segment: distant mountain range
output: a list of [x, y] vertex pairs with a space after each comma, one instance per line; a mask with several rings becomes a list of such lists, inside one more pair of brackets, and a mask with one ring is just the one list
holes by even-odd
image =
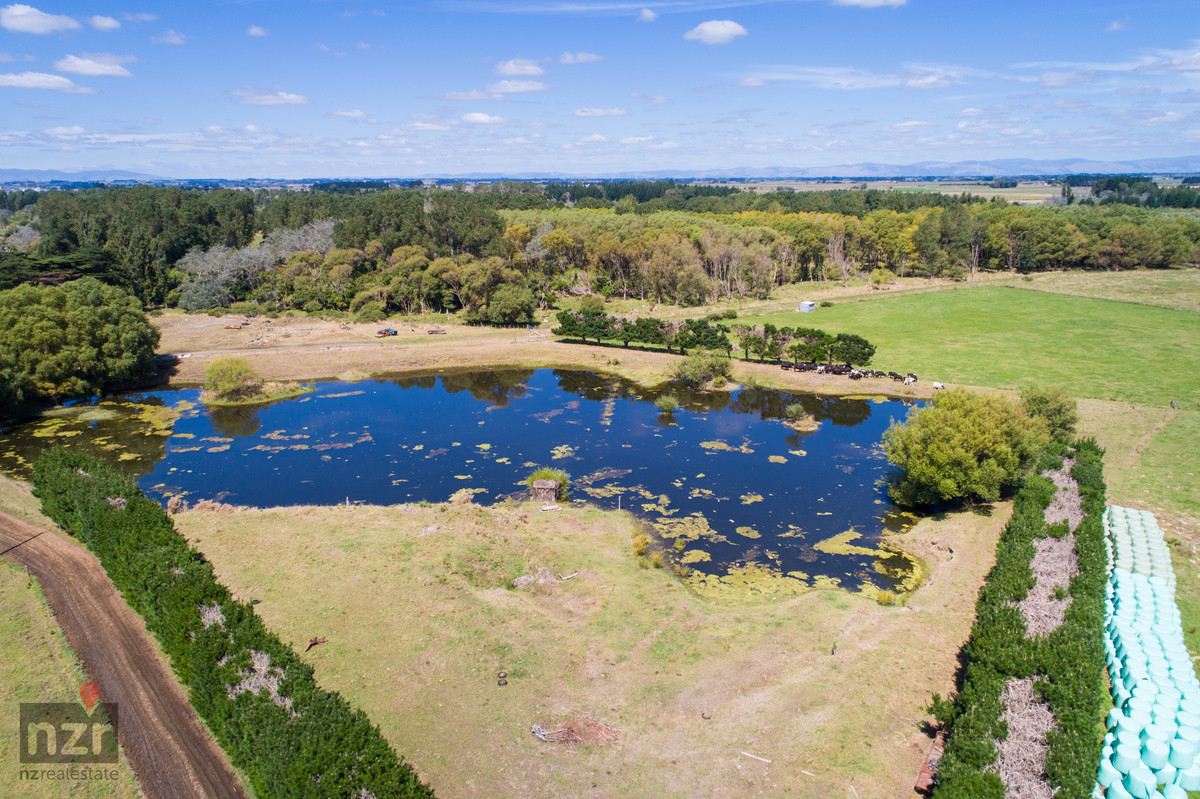
[[0, 182], [36, 182], [40, 183], [59, 182], [113, 182], [122, 181], [145, 182], [159, 182], [167, 179], [158, 176], [120, 170], [92, 170], [73, 172], [56, 170], [14, 169], [0, 168]]
[[[1200, 173], [1200, 155], [1170, 158], [1138, 159], [1122, 161], [1100, 161], [1084, 159], [1003, 159], [959, 162], [931, 161], [897, 165], [868, 162], [853, 164], [816, 167], [751, 167], [708, 170], [652, 170], [612, 174], [603, 177], [621, 179], [645, 179], [764, 180], [838, 178], [867, 179], [936, 177], [943, 178], [1044, 176], [1061, 176], [1075, 174], [1161, 174]], [[566, 173], [473, 173], [453, 176], [438, 176], [472, 180], [491, 180], [504, 178], [534, 180], [557, 179], [574, 179], [578, 177], [601, 177], [596, 175], [585, 176]]]
[[[753, 167], [701, 170], [652, 170], [606, 174], [566, 172], [479, 172], [460, 174], [428, 174], [398, 178], [477, 180], [673, 179], [680, 180], [765, 180], [839, 178], [847, 179], [1012, 177], [1033, 176], [1060, 176], [1078, 174], [1200, 174], [1200, 155], [1179, 157], [1102, 161], [1083, 159], [1000, 159], [981, 161], [928, 161], [897, 165], [870, 162], [818, 167]], [[122, 170], [84, 170], [72, 172], [58, 170], [0, 169], [0, 182], [10, 183], [23, 182], [123, 182], [156, 183], [196, 182], [231, 183], [305, 182], [336, 179], [381, 179], [348, 177], [243, 181], [235, 178], [208, 180], [158, 176]]]

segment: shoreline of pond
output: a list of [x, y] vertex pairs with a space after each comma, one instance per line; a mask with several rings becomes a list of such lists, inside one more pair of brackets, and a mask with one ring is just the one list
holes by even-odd
[[[440, 370], [465, 370], [525, 368], [576, 369], [603, 372], [653, 390], [671, 382], [670, 370], [682, 357], [659, 350], [603, 345], [567, 343], [550, 337], [551, 322], [533, 329], [517, 331], [450, 324], [438, 325], [446, 333], [431, 338], [418, 326], [392, 339], [374, 339], [374, 325], [351, 324], [348, 331], [336, 320], [286, 319], [269, 320], [272, 332], [254, 346], [240, 345], [231, 332], [224, 329], [221, 318], [179, 315], [154, 319], [162, 335], [161, 351], [180, 358], [162, 372], [158, 389], [193, 388], [203, 385], [203, 367], [211, 358], [232, 355], [246, 359], [261, 378], [275, 380], [334, 380], [351, 370], [374, 379], [435, 374]], [[928, 400], [934, 395], [929, 379], [912, 386], [903, 386], [888, 378], [866, 378], [854, 382], [846, 377], [781, 370], [780, 365], [733, 359], [734, 380], [718, 391], [736, 391], [752, 376], [760, 387], [837, 397], [867, 396], [901, 400]]]
[[[890, 521], [877, 485], [881, 466], [875, 444], [885, 425], [903, 417], [905, 403], [861, 396], [847, 399], [761, 387], [707, 392], [666, 384], [650, 389], [598, 370], [488, 370], [467, 367], [348, 383], [324, 380], [311, 395], [253, 408], [218, 409], [199, 406], [197, 389], [146, 392], [58, 409], [10, 443], [9, 466], [28, 465], [40, 450], [54, 443], [90, 449], [133, 472], [146, 491], [157, 498], [205, 499], [256, 508], [353, 503], [383, 506], [447, 501], [464, 491], [489, 504], [512, 495], [511, 480], [538, 464], [564, 465], [575, 473], [573, 497], [602, 512], [623, 506], [644, 522], [664, 549], [666, 565], [700, 592], [761, 593], [779, 598], [823, 586], [855, 590], [860, 584], [881, 595], [908, 594], [921, 580], [922, 566], [887, 544], [903, 526]], [[825, 430], [808, 436], [786, 427], [788, 403], [802, 403]], [[653, 403], [664, 392], [679, 398], [678, 418], [665, 425]]]

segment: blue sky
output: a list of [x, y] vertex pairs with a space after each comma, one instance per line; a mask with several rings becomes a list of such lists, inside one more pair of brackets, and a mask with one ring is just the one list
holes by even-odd
[[127, 169], [174, 177], [400, 176], [543, 172], [604, 175], [632, 171], [1026, 158], [1130, 159], [1200, 154], [1200, 4], [1195, 0], [1104, 2], [1076, 0], [674, 0], [646, 3], [617, 0], [447, 0], [398, 3], [306, 0], [120, 4], [131, 1], [9, 3], [0, 0], [0, 167], [39, 169]]

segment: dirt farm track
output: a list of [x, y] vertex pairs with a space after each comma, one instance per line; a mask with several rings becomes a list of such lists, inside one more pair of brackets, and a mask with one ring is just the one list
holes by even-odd
[[152, 645], [144, 625], [117, 592], [97, 559], [79, 544], [56, 531], [38, 525], [8, 511], [0, 509], [0, 554], [37, 577], [59, 625], [90, 679], [99, 686], [101, 701], [118, 703], [120, 743], [137, 776], [142, 794], [149, 799], [181, 799], [185, 797], [211, 797], [215, 799], [240, 799], [246, 795], [222, 752], [191, 708], [172, 674]]

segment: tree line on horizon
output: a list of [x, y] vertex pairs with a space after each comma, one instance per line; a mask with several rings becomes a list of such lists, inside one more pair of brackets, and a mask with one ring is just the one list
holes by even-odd
[[[145, 186], [40, 192], [19, 226], [10, 210], [0, 240], [0, 288], [23, 282], [56, 282], [89, 273], [136, 296], [146, 308], [178, 306], [190, 310], [233, 307], [256, 312], [348, 312], [367, 322], [396, 313], [462, 311], [469, 322], [523, 325], [565, 296], [600, 295], [687, 306], [768, 298], [776, 288], [797, 282], [870, 278], [883, 287], [896, 275], [961, 279], [982, 271], [1032, 272], [1063, 269], [1131, 269], [1200, 266], [1200, 220], [1108, 199], [1144, 197], [1143, 185], [1099, 181], [1102, 203], [1029, 207], [974, 196], [882, 191], [874, 189], [759, 193], [726, 186], [694, 186], [665, 181], [618, 181], [595, 184], [498, 182], [472, 192], [417, 188], [365, 191], [348, 184], [329, 191], [186, 189]], [[27, 193], [0, 193], [0, 208], [29, 199]], [[5, 246], [18, 233], [33, 240], [21, 246]]]

